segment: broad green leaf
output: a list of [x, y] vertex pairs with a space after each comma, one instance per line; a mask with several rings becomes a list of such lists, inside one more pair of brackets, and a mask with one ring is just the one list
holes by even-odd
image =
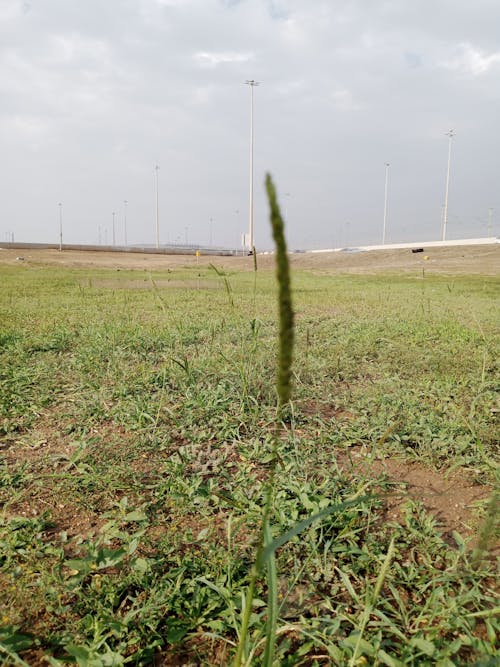
[[138, 510], [136, 510], [129, 513], [123, 517], [123, 521], [126, 522], [140, 522], [147, 521], [148, 519], [147, 515], [142, 511]]
[[349, 507], [352, 507], [365, 501], [370, 497], [364, 496], [351, 500], [329, 506], [304, 520], [296, 524], [292, 528], [273, 540], [270, 544], [266, 545], [262, 552], [260, 566], [264, 563], [274, 551], [282, 546], [299, 534], [313, 523], [335, 512], [339, 512]]
[[375, 648], [366, 640], [362, 638], [359, 638], [359, 632], [355, 631], [341, 642], [341, 646], [346, 646], [350, 648], [355, 648], [357, 645], [359, 653], [371, 656], [375, 655]]
[[431, 642], [422, 638], [416, 637], [410, 638], [410, 645], [414, 646], [420, 650], [424, 654], [429, 656], [433, 656], [435, 652], [435, 645]]
[[2, 647], [10, 651], [17, 653], [28, 648], [32, 645], [33, 641], [32, 637], [18, 632], [19, 626], [7, 625], [0, 627], [0, 651]]
[[392, 657], [383, 650], [381, 648], [377, 653], [377, 657], [380, 662], [388, 667], [404, 667], [404, 664], [400, 661]]

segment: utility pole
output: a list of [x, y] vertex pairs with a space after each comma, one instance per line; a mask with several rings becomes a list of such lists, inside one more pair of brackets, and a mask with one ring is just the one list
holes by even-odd
[[285, 192], [284, 195], [285, 198], [286, 196], [285, 203], [285, 214], [284, 216], [286, 224], [288, 221], [288, 205], [290, 200], [291, 194], [290, 192]]
[[62, 204], [60, 201], [58, 205], [59, 207], [59, 252], [62, 252], [62, 241], [63, 237], [62, 228]]
[[124, 245], [127, 246], [127, 207], [128, 201], [124, 199]]
[[157, 165], [155, 166], [156, 182], [156, 248], [158, 249], [160, 246], [159, 217], [159, 197], [158, 178], [159, 166]]
[[386, 241], [386, 225], [387, 219], [388, 197], [388, 180], [390, 163], [385, 163], [385, 184], [384, 207], [383, 227], [382, 244], [385, 245]]
[[449, 186], [450, 174], [451, 156], [452, 140], [455, 135], [454, 130], [452, 129], [444, 135], [449, 137], [448, 148], [448, 155], [447, 172], [446, 181], [445, 198], [443, 215], [442, 236], [442, 241], [446, 241], [446, 235], [448, 219], [448, 204]]
[[254, 80], [248, 80], [244, 83], [250, 86], [251, 95], [250, 98], [250, 190], [249, 213], [249, 230], [248, 249], [251, 254], [254, 248], [254, 221], [253, 217], [254, 207], [254, 197], [253, 174], [253, 146], [254, 142], [253, 135], [253, 93], [254, 87], [260, 85], [260, 83]]
[[115, 218], [116, 214], [113, 210], [112, 215], [112, 243], [114, 247], [116, 244], [115, 222]]

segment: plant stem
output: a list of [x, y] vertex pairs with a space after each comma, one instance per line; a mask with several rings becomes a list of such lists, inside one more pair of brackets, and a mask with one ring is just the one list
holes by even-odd
[[[279, 437], [284, 408], [289, 401], [291, 393], [291, 369], [294, 340], [294, 316], [291, 297], [289, 265], [284, 230], [284, 225], [277, 201], [276, 191], [271, 176], [266, 174], [266, 187], [270, 209], [270, 218], [274, 240], [276, 245], [277, 278], [279, 289], [279, 340], [277, 390], [278, 396], [278, 407], [274, 431], [271, 469], [265, 488], [265, 501], [259, 538], [256, 551], [256, 557], [250, 575], [250, 579], [246, 595], [239, 641], [236, 655], [233, 663], [234, 667], [240, 667], [245, 657], [245, 650], [256, 584], [266, 563], [262, 557], [266, 543], [272, 540], [269, 523], [278, 456]], [[276, 623], [276, 616], [273, 612], [277, 605], [277, 599], [271, 599], [268, 608], [268, 624], [266, 640], [265, 660], [271, 665], [273, 660]], [[277, 594], [276, 586], [271, 585], [276, 578], [273, 559], [274, 553], [268, 565], [270, 596], [276, 598]]]

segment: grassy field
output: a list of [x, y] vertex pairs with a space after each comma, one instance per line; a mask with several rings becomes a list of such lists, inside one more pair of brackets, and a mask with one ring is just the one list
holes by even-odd
[[[244, 268], [189, 264], [151, 270], [55, 266], [34, 262], [0, 264], [0, 503], [0, 665], [228, 665], [234, 655], [270, 465], [276, 409], [277, 308], [275, 279], [271, 266], [254, 272], [243, 257]], [[421, 270], [365, 275], [335, 275], [298, 268], [292, 273], [296, 331], [292, 400], [279, 433], [279, 463], [274, 484], [271, 528], [275, 538], [319, 510], [346, 503], [286, 542], [276, 551], [278, 614], [275, 665], [497, 666], [499, 614], [495, 557], [498, 534], [494, 519], [498, 481], [498, 277], [477, 275], [430, 275]], [[265, 580], [258, 583], [246, 648], [247, 665], [261, 664], [268, 610]]]

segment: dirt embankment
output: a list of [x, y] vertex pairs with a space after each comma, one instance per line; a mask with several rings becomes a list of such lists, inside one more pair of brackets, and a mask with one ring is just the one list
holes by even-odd
[[[430, 248], [418, 253], [412, 253], [410, 249], [382, 250], [363, 252], [300, 253], [290, 255], [292, 267], [325, 273], [351, 274], [425, 271], [426, 273], [482, 275], [498, 275], [500, 271], [500, 244], [479, 246], [457, 246]], [[70, 250], [61, 252], [54, 249], [34, 249], [24, 250], [0, 248], [0, 265], [20, 263], [76, 267], [112, 268], [126, 270], [163, 270], [183, 267], [208, 266], [211, 262], [218, 266], [234, 270], [253, 271], [253, 258], [246, 256], [237, 257], [177, 255], [129, 253], [125, 252], [77, 251]], [[268, 269], [274, 267], [274, 257], [270, 255], [258, 255], [257, 259], [259, 268]]]

